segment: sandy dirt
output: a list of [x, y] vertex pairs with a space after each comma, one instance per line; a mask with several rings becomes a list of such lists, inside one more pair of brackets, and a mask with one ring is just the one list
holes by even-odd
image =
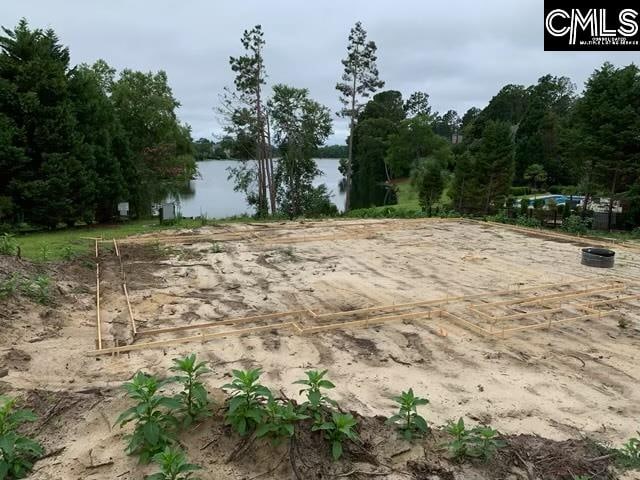
[[[130, 406], [119, 387], [138, 370], [165, 376], [173, 358], [193, 352], [212, 366], [205, 383], [220, 401], [223, 397], [218, 387], [227, 382], [231, 368], [263, 368], [263, 383], [291, 398], [300, 399], [293, 383], [308, 369], [329, 369], [329, 376], [337, 386], [332, 395], [343, 407], [368, 417], [394, 414], [391, 397], [410, 387], [431, 401], [422, 414], [435, 426], [463, 415], [473, 423], [490, 424], [505, 434], [532, 434], [559, 441], [586, 437], [616, 446], [636, 433], [640, 411], [638, 359], [640, 344], [640, 298], [603, 306], [606, 315], [496, 338], [484, 337], [445, 314], [426, 318], [429, 310], [442, 308], [485, 328], [487, 320], [468, 309], [474, 304], [613, 287], [566, 303], [565, 310], [541, 317], [544, 322], [582, 313], [576, 304], [640, 293], [640, 250], [619, 248], [614, 269], [596, 269], [580, 265], [580, 249], [585, 243], [537, 236], [468, 221], [357, 220], [208, 227], [150, 241], [120, 242], [119, 247], [137, 327], [142, 330], [293, 310], [310, 310], [317, 315], [376, 306], [440, 299], [436, 307], [425, 308], [425, 315], [363, 328], [346, 328], [300, 335], [291, 330], [274, 329], [116, 355], [91, 355], [96, 346], [95, 267], [91, 261], [59, 268], [56, 305], [43, 307], [11, 299], [0, 317], [0, 366], [8, 368], [8, 375], [0, 379], [0, 392], [22, 395], [43, 418], [34, 428], [51, 456], [37, 463], [32, 479], [134, 479], [152, 471], [123, 454], [123, 429], [113, 426], [119, 412]], [[225, 463], [223, 452], [232, 452], [239, 439], [228, 435], [218, 419], [190, 431], [183, 439], [191, 460], [205, 467], [202, 479], [293, 478], [287, 461], [268, 474], [287, 453], [285, 447], [253, 449], [251, 461]], [[120, 262], [109, 243], [100, 245], [102, 330], [105, 348], [133, 342], [121, 277]], [[420, 461], [424, 453], [414, 448], [404, 454], [381, 453], [406, 469], [406, 461]], [[173, 338], [224, 329], [199, 329], [138, 338], [135, 343]], [[514, 310], [502, 305], [484, 310], [491, 315], [513, 315]], [[304, 328], [316, 325], [313, 316], [307, 314], [295, 316]], [[512, 321], [515, 327], [535, 323], [536, 317]], [[455, 478], [488, 478], [460, 470]], [[474, 300], [446, 301], [450, 298], [475, 295]], [[516, 313], [534, 312], [530, 305]], [[390, 448], [402, 449], [400, 444], [392, 442]]]

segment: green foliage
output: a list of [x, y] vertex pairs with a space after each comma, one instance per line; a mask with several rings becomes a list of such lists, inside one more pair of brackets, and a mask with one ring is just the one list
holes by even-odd
[[328, 440], [331, 447], [332, 456], [334, 460], [338, 460], [343, 455], [343, 443], [348, 440], [355, 441], [359, 440], [355, 429], [357, 422], [351, 414], [344, 414], [333, 411], [330, 420], [321, 424], [314, 424], [312, 431], [322, 431], [326, 440]]
[[277, 187], [277, 197], [280, 210], [291, 218], [310, 213], [306, 209], [309, 203], [307, 199], [309, 192], [314, 192], [313, 181], [321, 172], [313, 158], [313, 153], [328, 137], [332, 131], [332, 121], [329, 109], [310, 98], [308, 90], [296, 88], [281, 84], [273, 86], [273, 94], [268, 103], [274, 139], [281, 155], [275, 171], [275, 183]]
[[15, 399], [0, 396], [0, 479], [14, 480], [26, 477], [32, 468], [34, 460], [43, 454], [43, 449], [39, 443], [18, 433], [17, 430], [23, 423], [36, 421], [37, 417], [34, 413], [28, 410], [15, 409]]
[[408, 391], [400, 393], [402, 394], [393, 398], [396, 403], [398, 403], [399, 409], [398, 413], [389, 418], [388, 422], [397, 425], [400, 432], [405, 439], [410, 440], [427, 432], [429, 428], [425, 419], [417, 413], [417, 406], [426, 405], [430, 402], [428, 399], [415, 396], [413, 390], [409, 389]]
[[536, 189], [547, 180], [547, 173], [544, 168], [541, 164], [534, 163], [528, 166], [525, 171], [523, 175], [524, 180], [528, 181], [532, 186], [534, 190]]
[[18, 288], [20, 281], [20, 276], [15, 272], [10, 275], [0, 282], [0, 301], [10, 297], [14, 295]]
[[505, 446], [505, 442], [499, 439], [499, 432], [487, 426], [479, 426], [470, 430], [466, 428], [462, 417], [456, 422], [451, 421], [447, 424], [446, 431], [454, 438], [448, 443], [447, 447], [452, 458], [457, 460], [462, 461], [466, 458], [479, 458], [485, 461], [490, 460], [495, 454], [497, 450]]
[[45, 275], [38, 275], [34, 277], [22, 279], [20, 286], [21, 293], [41, 304], [45, 305], [51, 303], [52, 299], [51, 284], [51, 280], [49, 276]]
[[513, 196], [522, 196], [530, 194], [530, 189], [529, 187], [519, 186], [512, 186], [510, 189], [510, 195]]
[[14, 255], [17, 250], [17, 244], [15, 240], [13, 235], [5, 232], [0, 237], [0, 255]]
[[638, 437], [632, 437], [619, 449], [615, 451], [617, 463], [624, 468], [636, 469], [640, 469], [640, 431], [637, 431]]
[[325, 415], [325, 411], [332, 407], [336, 407], [338, 404], [322, 391], [335, 388], [334, 384], [325, 378], [328, 370], [317, 371], [317, 370], [305, 371], [307, 378], [295, 381], [294, 384], [304, 385], [307, 388], [302, 388], [298, 394], [305, 394], [307, 399], [301, 406], [301, 410], [310, 412], [316, 424], [320, 424], [324, 421]]
[[590, 227], [590, 219], [583, 219], [578, 215], [572, 215], [567, 218], [563, 220], [562, 229], [569, 233], [574, 234], [584, 235], [589, 231]]
[[233, 370], [233, 380], [230, 384], [225, 384], [222, 388], [230, 391], [232, 396], [228, 402], [228, 407], [226, 415], [226, 423], [232, 426], [235, 431], [241, 435], [244, 435], [254, 430], [256, 426], [261, 423], [264, 415], [264, 403], [273, 396], [268, 388], [258, 383], [259, 378], [262, 372], [259, 368], [247, 371]]
[[293, 436], [295, 429], [295, 423], [310, 417], [297, 411], [295, 406], [291, 401], [283, 402], [269, 397], [263, 411], [263, 417], [260, 424], [256, 427], [256, 438], [266, 437], [270, 438], [273, 444], [279, 444], [284, 438], [288, 438]]
[[313, 152], [313, 157], [322, 159], [325, 158], [336, 158], [334, 159], [346, 158], [348, 155], [348, 147], [345, 145], [328, 145], [319, 147]]
[[541, 223], [539, 219], [534, 217], [523, 216], [519, 216], [516, 220], [516, 225], [526, 227], [533, 228], [537, 228], [541, 227]]
[[164, 73], [143, 73], [126, 70], [116, 79], [114, 70], [101, 60], [92, 65], [70, 65], [70, 51], [61, 44], [54, 31], [30, 28], [26, 20], [21, 20], [14, 29], [5, 29], [0, 37], [0, 76], [3, 80], [0, 110], [0, 210], [2, 221], [48, 227], [109, 220], [115, 216], [118, 201], [129, 200], [134, 215], [150, 211], [151, 204], [170, 188], [194, 173], [189, 130], [177, 122], [175, 112], [178, 104], [173, 97]]
[[185, 454], [177, 448], [167, 447], [162, 451], [153, 456], [153, 461], [159, 465], [161, 472], [146, 476], [144, 480], [198, 480], [193, 476], [193, 472], [202, 469], [197, 465], [188, 463]]
[[389, 145], [385, 156], [385, 160], [393, 177], [397, 178], [406, 177], [416, 165], [420, 159], [431, 157], [438, 159], [445, 168], [451, 160], [451, 148], [447, 141], [433, 132], [432, 126], [429, 118], [422, 115], [417, 116], [400, 122], [396, 133], [391, 134], [389, 138]]
[[411, 177], [412, 186], [417, 190], [421, 207], [429, 215], [431, 215], [433, 206], [440, 198], [444, 189], [445, 182], [443, 168], [441, 162], [434, 158], [428, 158], [419, 162], [414, 170]]
[[122, 413], [115, 422], [122, 427], [130, 422], [135, 422], [133, 433], [125, 436], [128, 443], [125, 451], [129, 454], [139, 454], [141, 463], [148, 463], [156, 454], [161, 452], [168, 446], [174, 443], [174, 432], [178, 425], [178, 421], [172, 413], [176, 410], [180, 409], [184, 406], [178, 399], [161, 395], [160, 390], [173, 379], [160, 380], [142, 372], [137, 372], [132, 381], [123, 384], [129, 397], [138, 403]]
[[182, 358], [172, 360], [175, 364], [169, 369], [177, 374], [173, 379], [183, 385], [183, 390], [179, 395], [182, 405], [180, 410], [185, 416], [183, 422], [183, 427], [187, 427], [195, 421], [211, 415], [209, 408], [210, 404], [208, 397], [207, 391], [202, 382], [199, 381], [200, 377], [210, 371], [206, 366], [206, 362], [197, 362], [195, 353]]
[[213, 241], [211, 243], [210, 252], [215, 254], [224, 252], [224, 248], [219, 242]]

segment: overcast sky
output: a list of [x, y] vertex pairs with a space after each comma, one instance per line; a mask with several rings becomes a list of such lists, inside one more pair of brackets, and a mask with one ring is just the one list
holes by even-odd
[[[64, 44], [70, 47], [72, 63], [92, 62], [101, 57], [117, 69], [166, 70], [175, 95], [181, 103], [179, 118], [193, 127], [193, 138], [219, 136], [221, 128], [213, 109], [224, 86], [233, 84], [233, 76], [228, 64], [228, 56], [241, 54], [240, 37], [244, 29], [259, 23], [263, 26], [266, 41], [265, 60], [270, 83], [284, 83], [309, 89], [312, 97], [336, 111], [339, 107], [335, 85], [340, 76], [349, 30], [356, 21], [362, 21], [371, 39], [378, 44], [378, 66], [386, 88], [398, 90], [407, 95], [416, 90], [427, 91], [434, 109], [441, 112], [454, 108], [461, 115], [471, 106], [483, 107], [502, 86], [509, 83], [530, 84], [546, 73], [569, 76], [581, 90], [588, 75], [605, 60], [621, 65], [640, 61], [639, 53], [571, 53], [543, 51], [543, 0], [453, 0], [436, 2], [427, 0], [341, 0], [304, 1], [252, 0], [219, 1], [209, 0], [0, 0], [0, 20], [4, 26], [13, 27], [21, 17], [26, 17], [33, 27], [53, 27]], [[336, 118], [333, 135], [327, 143], [342, 143], [346, 136], [346, 121]]]

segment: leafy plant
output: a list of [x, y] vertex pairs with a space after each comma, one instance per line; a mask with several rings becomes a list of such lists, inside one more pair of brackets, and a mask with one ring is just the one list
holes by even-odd
[[37, 420], [36, 414], [28, 410], [15, 409], [15, 399], [0, 396], [0, 479], [18, 479], [26, 477], [33, 467], [33, 461], [43, 454], [43, 449], [39, 443], [27, 437], [20, 435], [16, 431], [22, 424]]
[[62, 258], [67, 261], [73, 260], [76, 256], [74, 248], [70, 245], [65, 245], [62, 249]]
[[640, 431], [638, 431], [638, 438], [633, 437], [628, 440], [620, 449], [616, 450], [616, 458], [619, 465], [625, 468], [640, 468]]
[[3, 300], [15, 294], [18, 288], [20, 278], [18, 274], [14, 272], [4, 280], [0, 281], [0, 300]]
[[13, 235], [5, 232], [0, 237], [0, 255], [12, 255], [16, 252], [17, 248], [17, 244], [15, 240]]
[[199, 379], [199, 378], [210, 371], [206, 366], [206, 362], [197, 362], [195, 353], [184, 358], [173, 360], [174, 364], [171, 370], [179, 374], [173, 378], [183, 386], [183, 390], [179, 395], [182, 405], [181, 411], [185, 414], [183, 422], [183, 427], [188, 427], [193, 421], [210, 415], [208, 394], [206, 389]]
[[23, 294], [41, 304], [45, 305], [51, 302], [51, 291], [50, 286], [51, 282], [49, 277], [46, 275], [39, 275], [33, 278], [23, 280], [21, 286], [21, 290]]
[[323, 431], [325, 438], [330, 442], [333, 460], [337, 460], [343, 455], [343, 444], [346, 440], [357, 441], [358, 436], [354, 428], [358, 423], [351, 414], [344, 414], [334, 411], [330, 421], [312, 427], [312, 431]]
[[309, 418], [308, 415], [296, 411], [295, 405], [291, 402], [287, 402], [283, 403], [273, 398], [269, 398], [264, 409], [264, 415], [261, 423], [257, 426], [256, 433], [256, 437], [259, 438], [267, 436], [271, 438], [273, 444], [279, 444], [283, 438], [292, 437], [295, 430], [295, 423], [304, 419]]
[[578, 215], [572, 215], [567, 218], [563, 220], [562, 229], [569, 233], [582, 235], [587, 233], [591, 226], [591, 219], [583, 219]]
[[396, 424], [403, 437], [408, 440], [427, 432], [429, 428], [425, 419], [417, 413], [417, 407], [423, 405], [427, 405], [430, 401], [424, 398], [416, 397], [412, 389], [410, 389], [406, 392], [402, 392], [400, 396], [393, 397], [394, 401], [398, 403], [399, 407], [398, 413], [389, 418], [388, 422]]
[[215, 254], [224, 252], [224, 248], [221, 246], [219, 242], [217, 242], [213, 241], [210, 250], [210, 252]]
[[188, 463], [185, 455], [181, 450], [167, 447], [163, 451], [154, 455], [153, 460], [161, 467], [161, 472], [146, 476], [144, 480], [198, 480], [192, 476], [193, 472], [202, 468], [197, 465]]
[[493, 457], [497, 450], [506, 444], [498, 438], [499, 432], [487, 426], [482, 426], [476, 427], [470, 430], [466, 428], [462, 417], [456, 422], [450, 421], [445, 430], [454, 437], [451, 442], [447, 445], [452, 458], [459, 460], [466, 458], [480, 458], [486, 461]]
[[337, 406], [337, 403], [322, 392], [322, 389], [332, 389], [336, 386], [330, 381], [325, 378], [328, 370], [319, 371], [315, 370], [305, 371], [307, 378], [295, 381], [294, 384], [304, 385], [307, 387], [300, 390], [299, 394], [306, 393], [307, 401], [300, 405], [302, 409], [311, 412], [316, 423], [324, 423], [324, 418], [323, 409], [328, 409]]
[[40, 257], [41, 261], [45, 262], [48, 261], [50, 252], [49, 245], [46, 243], [40, 247]]
[[473, 446], [469, 453], [473, 456], [478, 457], [485, 461], [490, 460], [500, 448], [504, 447], [506, 443], [498, 438], [500, 433], [496, 430], [488, 426], [480, 426], [472, 429], [472, 436]]
[[181, 408], [181, 402], [175, 398], [164, 396], [159, 393], [160, 389], [172, 379], [160, 381], [155, 377], [138, 371], [131, 381], [124, 384], [129, 397], [138, 403], [134, 406], [121, 413], [116, 422], [122, 427], [130, 422], [135, 421], [134, 433], [125, 436], [128, 442], [125, 451], [129, 454], [140, 454], [140, 463], [148, 463], [154, 455], [163, 451], [166, 447], [174, 442], [173, 434], [178, 424], [177, 419], [172, 415], [172, 411]]
[[231, 390], [232, 396], [228, 403], [228, 408], [226, 416], [226, 423], [232, 426], [235, 431], [241, 435], [254, 430], [257, 425], [261, 423], [264, 415], [264, 410], [263, 406], [266, 401], [272, 397], [271, 393], [268, 388], [258, 383], [259, 378], [262, 372], [259, 368], [246, 371], [237, 370], [233, 370], [234, 379], [231, 383], [223, 385], [223, 389]]

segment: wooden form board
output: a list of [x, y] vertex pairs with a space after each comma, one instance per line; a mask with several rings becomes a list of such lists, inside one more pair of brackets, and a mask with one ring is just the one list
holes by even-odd
[[[436, 314], [441, 318], [448, 319], [484, 336], [504, 338], [508, 334], [522, 331], [546, 328], [565, 323], [605, 316], [607, 312], [593, 309], [594, 305], [632, 300], [640, 298], [640, 294], [622, 296], [615, 298], [577, 305], [585, 313], [555, 320], [547, 320], [531, 325], [508, 327], [503, 323], [502, 328], [495, 328], [494, 324], [487, 329], [444, 308], [448, 303], [475, 299], [481, 296], [492, 297], [524, 292], [544, 288], [551, 288], [593, 281], [588, 279], [583, 282], [569, 282], [524, 288], [516, 290], [512, 289], [475, 295], [448, 297], [415, 302], [381, 305], [341, 312], [316, 313], [307, 308], [298, 310], [270, 313], [215, 321], [198, 324], [138, 330], [136, 336], [155, 335], [174, 332], [186, 332], [192, 330], [201, 330], [198, 334], [181, 337], [99, 349], [91, 353], [92, 355], [115, 354], [194, 342], [203, 342], [219, 338], [278, 330], [291, 331], [296, 334], [309, 334], [347, 328], [367, 327], [376, 324], [401, 320], [431, 319]], [[234, 327], [278, 318], [279, 322], [209, 333], [205, 333], [208, 329], [227, 326]], [[602, 292], [603, 286], [593, 289], [585, 289], [576, 294], [562, 293], [566, 296], [573, 295], [577, 298]], [[561, 312], [564, 308], [555, 308], [517, 315], [519, 317]], [[300, 324], [305, 318], [313, 322], [311, 326]], [[363, 316], [367, 317], [353, 320], [343, 320], [351, 316]], [[296, 320], [285, 321], [286, 317], [297, 317]], [[519, 299], [520, 304], [529, 302], [525, 299]], [[618, 291], [620, 285], [608, 289]], [[558, 297], [554, 295], [549, 301], [556, 301]], [[485, 317], [494, 318], [482, 311]], [[396, 310], [408, 310], [400, 313]], [[340, 317], [343, 321], [334, 321]], [[421, 311], [411, 311], [416, 308]]]

